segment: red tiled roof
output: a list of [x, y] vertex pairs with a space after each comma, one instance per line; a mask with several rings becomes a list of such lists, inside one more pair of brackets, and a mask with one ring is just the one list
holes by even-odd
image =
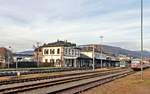
[[7, 49], [3, 47], [0, 48], [0, 53], [6, 53]]

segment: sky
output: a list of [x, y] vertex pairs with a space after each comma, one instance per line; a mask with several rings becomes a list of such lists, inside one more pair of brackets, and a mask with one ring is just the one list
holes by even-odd
[[[74, 43], [78, 45], [89, 44], [94, 43], [98, 44], [102, 44], [120, 47], [131, 50], [140, 50], [140, 0], [0, 0], [0, 47], [7, 47], [11, 46], [11, 50], [16, 51], [21, 51], [29, 49], [32, 49], [36, 42], [40, 42], [40, 44], [53, 42], [58, 40], [67, 40]], [[144, 50], [150, 51], [150, 20], [150, 0], [144, 0]], [[101, 41], [100, 36], [104, 36], [103, 41]]]

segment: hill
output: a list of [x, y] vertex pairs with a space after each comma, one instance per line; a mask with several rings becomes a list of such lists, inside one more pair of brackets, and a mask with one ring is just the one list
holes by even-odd
[[[103, 45], [103, 50], [104, 52], [113, 54], [117, 56], [117, 55], [121, 54], [135, 57], [140, 57], [141, 56], [141, 52], [139, 51], [133, 51], [125, 49], [118, 47], [113, 46]], [[28, 51], [17, 52], [17, 54], [27, 54], [32, 55], [34, 51], [32, 50], [26, 50]], [[150, 52], [148, 51], [144, 51], [143, 54], [144, 57], [150, 57]]]
[[22, 54], [33, 55], [34, 50], [33, 52], [33, 50], [29, 50], [25, 51], [15, 53], [17, 54]]
[[[118, 47], [111, 46], [105, 45], [103, 45], [103, 49], [105, 53], [106, 52], [111, 53], [115, 55], [122, 54], [135, 57], [140, 57], [141, 56], [141, 52], [139, 51], [133, 51], [125, 49]], [[143, 54], [144, 57], [150, 57], [150, 52], [148, 51], [144, 51]]]

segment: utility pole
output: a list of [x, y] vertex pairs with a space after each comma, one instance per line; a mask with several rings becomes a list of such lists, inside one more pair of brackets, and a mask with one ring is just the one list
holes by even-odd
[[95, 49], [94, 48], [95, 48], [93, 43], [93, 71], [95, 70]]
[[101, 46], [100, 50], [101, 54], [101, 59], [100, 57], [101, 61], [101, 69], [103, 65], [102, 58], [102, 47], [103, 49], [102, 44], [103, 40], [103, 36], [100, 36], [101, 42]]
[[[10, 60], [11, 59], [11, 54], [10, 54], [11, 53], [11, 46], [9, 46], [9, 51], [7, 51], [7, 55], [8, 55], [8, 69], [10, 68], [10, 62], [12, 61]], [[10, 52], [9, 52], [10, 51]]]
[[143, 0], [141, 0], [141, 80], [143, 80]]
[[16, 70], [18, 67], [18, 60], [16, 60]]
[[37, 67], [39, 67], [39, 42], [37, 42]]

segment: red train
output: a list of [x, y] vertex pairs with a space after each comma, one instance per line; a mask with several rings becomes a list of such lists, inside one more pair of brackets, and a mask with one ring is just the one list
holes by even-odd
[[[131, 61], [131, 68], [134, 69], [141, 69], [141, 60], [139, 59], [135, 59]], [[150, 67], [150, 62], [146, 60], [143, 60], [142, 63], [143, 69], [148, 68]]]

